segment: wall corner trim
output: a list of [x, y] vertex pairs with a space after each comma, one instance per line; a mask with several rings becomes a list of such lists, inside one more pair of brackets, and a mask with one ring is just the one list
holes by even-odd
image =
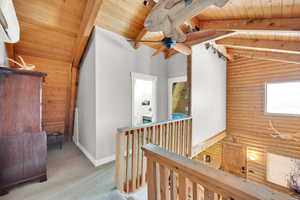
[[76, 145], [88, 159], [94, 166], [95, 167], [97, 167], [113, 161], [115, 160], [115, 155], [110, 156], [100, 159], [98, 159], [98, 160], [93, 157], [85, 148], [86, 147], [84, 147], [78, 142]]

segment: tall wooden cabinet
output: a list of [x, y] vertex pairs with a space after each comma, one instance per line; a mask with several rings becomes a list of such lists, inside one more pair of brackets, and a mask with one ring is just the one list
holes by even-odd
[[18, 184], [33, 180], [47, 181], [46, 168], [47, 154], [46, 133], [42, 131], [42, 86], [43, 80], [46, 74], [38, 72], [25, 71], [0, 67], [0, 194], [6, 194], [8, 190]]

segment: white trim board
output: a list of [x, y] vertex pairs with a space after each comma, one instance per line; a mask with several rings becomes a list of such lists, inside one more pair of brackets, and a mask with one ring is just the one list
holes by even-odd
[[73, 138], [73, 142], [77, 145], [79, 142], [79, 136], [78, 132], [79, 134], [78, 119], [78, 109], [76, 106], [75, 110], [75, 114], [74, 125]]
[[115, 155], [110, 156], [97, 160], [85, 149], [82, 145], [78, 142], [77, 146], [88, 159], [95, 167], [97, 167], [107, 163], [111, 162], [115, 160]]

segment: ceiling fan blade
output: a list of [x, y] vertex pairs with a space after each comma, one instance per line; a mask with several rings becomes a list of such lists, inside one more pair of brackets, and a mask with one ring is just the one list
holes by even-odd
[[206, 37], [211, 36], [215, 34], [216, 34], [216, 30], [212, 30], [208, 29], [209, 30], [205, 30], [196, 32], [189, 33], [185, 36], [187, 36], [187, 38], [185, 42], [187, 42], [200, 39]]
[[176, 45], [172, 48], [179, 52], [185, 55], [191, 55], [192, 53], [192, 49], [187, 45], [183, 43], [176, 43]]
[[156, 50], [152, 55], [153, 56], [155, 56], [159, 54], [159, 53], [164, 51], [165, 50], [165, 46], [162, 46]]

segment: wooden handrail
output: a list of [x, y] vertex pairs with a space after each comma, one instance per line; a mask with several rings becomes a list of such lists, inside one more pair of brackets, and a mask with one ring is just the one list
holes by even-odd
[[116, 175], [115, 175], [117, 187], [120, 191], [129, 192], [133, 192], [144, 185], [147, 181], [146, 174], [146, 158], [142, 152], [141, 147], [149, 143], [158, 145], [163, 148], [171, 152], [173, 152], [183, 156], [190, 157], [192, 148], [192, 120], [191, 116], [190, 117], [172, 120], [149, 124], [138, 127], [134, 127], [118, 129], [116, 149]]
[[176, 119], [170, 119], [157, 122], [144, 124], [137, 126], [133, 126], [120, 128], [116, 129], [119, 131], [117, 132], [121, 132], [135, 130], [143, 128], [151, 127], [165, 124], [169, 123], [173, 123], [178, 122], [185, 120], [192, 119], [192, 117], [190, 116], [186, 117], [184, 117]]
[[296, 199], [286, 194], [281, 193], [242, 178], [230, 174], [210, 167], [190, 159], [165, 150], [156, 145], [148, 144], [142, 148], [147, 158], [148, 198], [148, 200], [198, 200], [202, 199], [207, 200], [231, 199], [238, 200], [296, 200]]

